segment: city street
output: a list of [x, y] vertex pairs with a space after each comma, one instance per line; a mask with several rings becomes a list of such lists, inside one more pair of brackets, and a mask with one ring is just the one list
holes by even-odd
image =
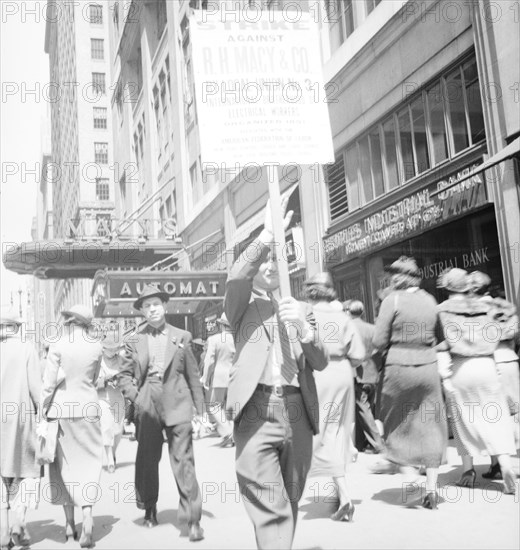
[[[459, 488], [453, 485], [461, 473], [454, 447], [450, 447], [448, 454], [449, 465], [442, 466], [440, 478], [442, 502], [436, 512], [413, 505], [420, 497], [419, 486], [426, 478], [416, 478], [419, 485], [406, 486], [402, 475], [370, 474], [368, 467], [378, 460], [378, 456], [360, 454], [357, 462], [352, 465], [350, 478], [356, 511], [353, 524], [332, 522], [328, 517], [333, 509], [331, 479], [310, 479], [300, 506], [299, 522], [294, 545], [295, 549], [450, 548], [496, 549], [519, 548], [520, 530], [518, 488], [516, 497], [502, 494], [502, 482], [488, 482], [479, 476], [488, 468], [485, 457], [476, 461], [477, 481], [481, 486], [472, 490]], [[101, 481], [102, 492], [100, 500], [94, 508], [96, 549], [105, 549], [246, 548], [256, 548], [252, 527], [241, 503], [234, 473], [234, 449], [220, 449], [216, 438], [205, 438], [195, 442], [196, 464], [203, 497], [203, 514], [202, 525], [205, 531], [205, 540], [193, 544], [181, 536], [176, 521], [178, 497], [166, 452], [161, 463], [161, 489], [158, 511], [159, 526], [148, 530], [141, 526], [143, 514], [133, 503], [133, 462], [137, 443], [124, 438], [118, 450], [118, 468], [112, 475], [103, 470]], [[46, 502], [44, 489], [42, 499], [38, 510], [30, 512], [28, 527], [33, 538], [32, 549], [76, 548], [80, 546], [74, 541], [65, 542], [63, 510]], [[76, 523], [80, 531], [81, 511], [77, 510]], [[518, 459], [514, 459], [515, 470], [519, 467]]]

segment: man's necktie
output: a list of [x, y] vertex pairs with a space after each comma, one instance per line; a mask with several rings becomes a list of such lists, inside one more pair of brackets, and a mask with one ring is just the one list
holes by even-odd
[[286, 382], [291, 383], [298, 371], [298, 367], [296, 361], [291, 352], [291, 346], [288, 334], [284, 323], [280, 320], [279, 313], [279, 305], [272, 293], [267, 293], [270, 299], [276, 314], [277, 323], [273, 331], [273, 337], [275, 349], [275, 357], [281, 368], [281, 373]]

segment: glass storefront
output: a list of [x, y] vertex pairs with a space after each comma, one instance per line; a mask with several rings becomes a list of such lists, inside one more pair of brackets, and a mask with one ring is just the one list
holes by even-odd
[[457, 267], [472, 271], [479, 270], [487, 273], [492, 279], [492, 294], [502, 295], [504, 287], [494, 209], [492, 205], [462, 218], [425, 232], [418, 236], [390, 246], [361, 260], [355, 260], [339, 266], [333, 270], [334, 277], [341, 299], [361, 299], [366, 305], [367, 318], [374, 320], [378, 305], [377, 291], [389, 285], [389, 274], [383, 270], [401, 255], [414, 256], [423, 275], [422, 287], [429, 292], [440, 302], [447, 298], [443, 291], [436, 288], [437, 277], [446, 268]]

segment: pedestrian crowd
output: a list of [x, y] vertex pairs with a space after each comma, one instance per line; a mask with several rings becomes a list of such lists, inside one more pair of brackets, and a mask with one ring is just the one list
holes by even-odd
[[[220, 447], [234, 447], [236, 474], [246, 511], [253, 525], [258, 549], [291, 548], [297, 523], [298, 507], [308, 477], [332, 477], [338, 497], [331, 520], [353, 522], [355, 511], [348, 467], [360, 451], [380, 455], [374, 474], [417, 468], [426, 474], [425, 491], [418, 504], [435, 511], [439, 504], [438, 468], [445, 463], [450, 432], [463, 465], [459, 485], [472, 488], [476, 485], [475, 457], [488, 454], [491, 464], [482, 477], [502, 481], [504, 494], [515, 494], [516, 475], [511, 462], [519, 447], [519, 320], [514, 304], [490, 295], [491, 280], [487, 274], [454, 268], [442, 272], [436, 284], [447, 296], [441, 304], [421, 287], [421, 273], [414, 258], [401, 256], [388, 267], [389, 285], [382, 293], [376, 324], [366, 322], [363, 302], [353, 299], [340, 303], [330, 273], [317, 273], [304, 282], [304, 302], [281, 293], [269, 204], [263, 230], [234, 263], [228, 277], [223, 313], [218, 320], [219, 331], [204, 342], [166, 322], [166, 304], [170, 296], [153, 286], [145, 287], [134, 305], [144, 319], [134, 336], [123, 343], [108, 333], [102, 341], [83, 337], [92, 327], [93, 315], [87, 306], [77, 305], [62, 312], [63, 336], [45, 349], [41, 361], [32, 344], [20, 338], [20, 319], [10, 310], [0, 318], [2, 431], [1, 436], [1, 548], [30, 545], [26, 511], [37, 506], [43, 467], [47, 465], [53, 503], [64, 508], [65, 541], [72, 538], [84, 549], [94, 545], [94, 517], [88, 488], [99, 485], [103, 465], [112, 474], [117, 467], [117, 448], [126, 427], [133, 421], [137, 443], [134, 477], [137, 507], [144, 511], [143, 525], [149, 529], [158, 525], [159, 464], [165, 442], [179, 496], [178, 523], [190, 542], [203, 540], [201, 494], [195, 468], [193, 439], [209, 434], [220, 436]], [[82, 530], [78, 535], [74, 513], [76, 506], [82, 510]], [[283, 201], [284, 225], [288, 228], [292, 214]]]

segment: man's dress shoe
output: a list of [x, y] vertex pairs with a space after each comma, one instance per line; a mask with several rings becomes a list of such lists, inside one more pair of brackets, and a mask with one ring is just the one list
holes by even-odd
[[189, 525], [189, 540], [192, 542], [199, 541], [203, 539], [204, 537], [204, 532], [199, 523], [197, 523], [199, 522]]
[[144, 526], [150, 528], [152, 528], [158, 525], [157, 516], [157, 511], [156, 506], [152, 506], [154, 507], [148, 508], [146, 509], [144, 521]]

